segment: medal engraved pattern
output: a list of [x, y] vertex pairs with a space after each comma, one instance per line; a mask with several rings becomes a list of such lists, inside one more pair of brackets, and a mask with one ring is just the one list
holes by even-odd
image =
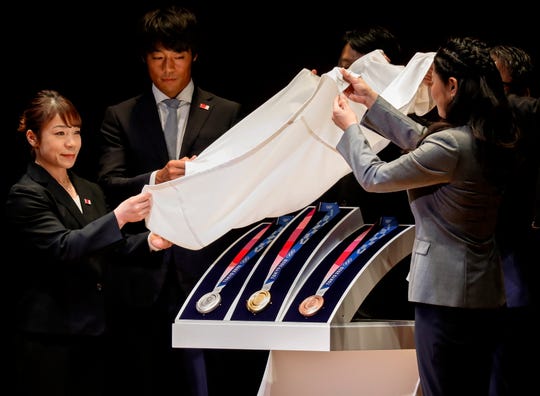
[[308, 317], [312, 316], [318, 312], [322, 307], [324, 303], [324, 298], [319, 295], [312, 295], [303, 300], [299, 307], [299, 312], [304, 316]]
[[197, 301], [196, 306], [197, 311], [203, 314], [211, 312], [219, 306], [221, 302], [221, 297], [219, 293], [214, 291], [205, 294]]
[[269, 290], [259, 290], [251, 295], [248, 300], [246, 305], [249, 311], [253, 313], [257, 313], [261, 311], [268, 306], [271, 301], [271, 296]]

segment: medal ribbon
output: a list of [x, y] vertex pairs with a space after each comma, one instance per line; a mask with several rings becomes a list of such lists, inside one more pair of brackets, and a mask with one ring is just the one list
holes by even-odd
[[321, 228], [339, 213], [339, 206], [335, 203], [321, 203], [319, 207], [320, 212], [325, 211], [327, 212], [325, 216], [314, 225], [299, 241], [295, 243], [296, 240], [312, 218], [315, 212], [315, 208], [312, 209], [300, 223], [289, 237], [271, 266], [269, 273], [270, 275], [266, 278], [263, 286], [263, 290], [270, 290], [272, 284], [278, 277], [281, 271], [299, 249]]
[[316, 294], [322, 296], [346, 268], [361, 254], [376, 242], [382, 237], [398, 227], [397, 219], [393, 217], [383, 217], [381, 223], [383, 226], [378, 232], [351, 254], [349, 254], [366, 236], [373, 228], [375, 224], [360, 234], [341, 254], [325, 276]]
[[285, 226], [294, 217], [290, 215], [279, 217], [276, 221], [276, 223], [279, 227], [253, 249], [252, 248], [259, 239], [260, 239], [272, 224], [269, 224], [257, 233], [240, 251], [234, 258], [224, 271], [219, 280], [214, 290], [218, 292], [222, 290], [226, 285], [247, 262], [254, 256], [268, 245], [271, 241], [275, 239]]

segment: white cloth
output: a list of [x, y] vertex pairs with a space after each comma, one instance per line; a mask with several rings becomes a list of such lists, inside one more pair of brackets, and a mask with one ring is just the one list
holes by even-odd
[[[301, 70], [286, 87], [242, 120], [200, 154], [195, 160], [186, 163], [186, 176], [166, 183], [145, 186], [142, 191], [150, 191], [153, 196], [152, 209], [145, 222], [149, 229], [180, 246], [196, 250], [206, 246], [232, 229], [247, 226], [263, 219], [281, 216], [303, 208], [313, 202], [351, 169], [335, 148], [343, 132], [331, 121], [332, 103], [336, 95], [345, 88], [338, 67], [320, 77], [305, 69]], [[373, 87], [384, 90], [380, 93], [401, 108], [410, 108], [421, 82], [431, 63], [434, 53], [418, 54], [405, 67], [390, 65], [380, 57], [380, 52], [374, 51], [355, 62], [350, 69], [368, 80]], [[376, 152], [384, 148], [389, 141], [365, 128], [365, 135]], [[395, 88], [399, 90], [386, 92], [390, 84], [401, 77]], [[364, 106], [354, 104], [360, 118], [365, 110]]]

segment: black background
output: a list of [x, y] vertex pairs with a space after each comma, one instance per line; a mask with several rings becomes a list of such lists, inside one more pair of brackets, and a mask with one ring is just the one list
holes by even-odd
[[[399, 39], [407, 60], [417, 51], [436, 51], [439, 44], [451, 35], [474, 35], [492, 43], [505, 43], [521, 46], [531, 54], [536, 63], [538, 56], [538, 20], [530, 10], [510, 8], [499, 10], [470, 11], [471, 3], [463, 7], [454, 2], [440, 7], [434, 2], [427, 7], [419, 7], [411, 3], [409, 7], [396, 7], [384, 2], [328, 2], [322, 6], [309, 2], [251, 2], [246, 5], [224, 2], [185, 1], [176, 3], [192, 8], [197, 14], [204, 33], [203, 45], [194, 68], [194, 78], [201, 87], [241, 103], [249, 113], [287, 85], [302, 68], [317, 69], [320, 74], [328, 71], [336, 64], [342, 46], [341, 37], [345, 30], [368, 24], [380, 24], [389, 28]], [[2, 117], [2, 123], [7, 141], [5, 147], [3, 181], [5, 189], [24, 171], [28, 150], [23, 138], [16, 131], [19, 115], [37, 90], [46, 88], [57, 89], [73, 101], [83, 116], [83, 148], [75, 169], [84, 176], [93, 178], [96, 164], [94, 138], [101, 122], [105, 107], [139, 93], [149, 82], [145, 67], [135, 50], [134, 30], [138, 19], [147, 10], [170, 3], [166, 1], [134, 1], [123, 4], [111, 0], [107, 2], [78, 1], [68, 4], [45, 2], [16, 2], [3, 12], [4, 69], [6, 73]]]
[[[379, 24], [387, 27], [399, 38], [407, 60], [417, 51], [434, 51], [447, 37], [455, 35], [474, 35], [489, 42], [517, 45], [527, 50], [538, 64], [538, 17], [532, 10], [508, 2], [502, 10], [489, 6], [480, 11], [472, 11], [473, 3], [432, 2], [426, 7], [409, 2], [407, 7], [392, 5], [388, 2], [367, 2], [353, 1], [327, 2], [317, 6], [314, 2], [252, 2], [242, 5], [227, 2], [192, 1], [177, 3], [190, 7], [197, 13], [204, 32], [204, 41], [194, 71], [194, 80], [203, 88], [241, 103], [248, 112], [255, 109], [287, 85], [302, 68], [315, 69], [321, 74], [330, 70], [336, 63], [342, 47], [341, 36], [345, 30], [369, 24]], [[133, 35], [137, 21], [145, 11], [169, 3], [164, 1], [130, 1], [123, 4], [111, 0], [107, 2], [76, 1], [71, 3], [35, 2], [12, 2], [2, 10], [2, 40], [4, 80], [1, 119], [3, 131], [2, 180], [3, 194], [23, 172], [29, 157], [28, 148], [23, 136], [16, 131], [19, 116], [38, 89], [56, 89], [73, 101], [83, 116], [83, 148], [75, 169], [82, 175], [91, 179], [95, 178], [95, 138], [106, 106], [140, 93], [149, 82], [144, 65], [136, 53]], [[17, 255], [5, 247], [4, 254]], [[538, 92], [538, 77], [533, 88]], [[9, 286], [3, 291], [9, 293]]]

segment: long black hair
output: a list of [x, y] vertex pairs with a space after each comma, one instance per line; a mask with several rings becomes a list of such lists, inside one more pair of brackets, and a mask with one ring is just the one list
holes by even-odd
[[446, 118], [430, 125], [426, 136], [439, 130], [467, 125], [471, 128], [472, 133], [476, 140], [477, 154], [482, 157], [486, 171], [491, 175], [496, 177], [503, 176], [513, 169], [515, 162], [515, 147], [519, 137], [519, 131], [505, 93], [500, 74], [490, 54], [490, 48], [486, 43], [478, 39], [470, 37], [463, 38], [452, 38], [439, 48], [434, 58], [434, 72], [445, 82], [454, 77], [459, 82], [456, 93], [446, 110]]

